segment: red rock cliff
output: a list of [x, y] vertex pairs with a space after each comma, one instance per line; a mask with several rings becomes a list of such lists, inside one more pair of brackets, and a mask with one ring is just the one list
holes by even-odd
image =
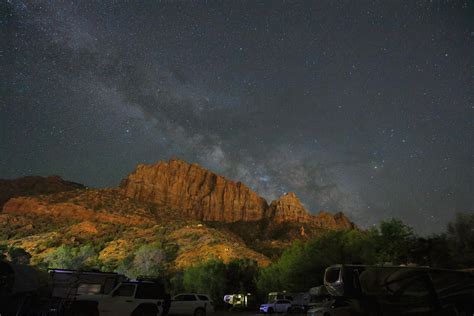
[[303, 223], [311, 221], [311, 217], [312, 217], [302, 204], [298, 198], [295, 193], [291, 192], [281, 196], [279, 199], [273, 201], [270, 206], [270, 212], [275, 221], [278, 222], [292, 221], [299, 222]]
[[235, 222], [240, 221], [255, 221], [263, 219], [269, 219], [276, 223], [290, 222], [305, 223], [315, 226], [333, 229], [346, 228], [354, 228], [353, 224], [341, 213], [334, 215], [324, 212], [317, 215], [311, 215], [302, 204], [294, 193], [289, 193], [272, 202], [269, 207], [266, 200], [240, 182], [235, 182], [213, 173], [195, 164], [190, 164], [181, 160], [174, 159], [167, 162], [160, 162], [150, 165], [138, 165], [135, 171], [122, 181], [120, 186], [122, 191], [126, 196], [146, 202], [151, 202], [170, 209], [176, 210], [193, 219], [207, 221]]
[[311, 224], [311, 225], [323, 228], [332, 229], [350, 229], [355, 228], [355, 225], [341, 212], [334, 215], [327, 212], [320, 212], [319, 214], [315, 215], [310, 214], [297, 197], [295, 193], [292, 192], [285, 194], [278, 199], [273, 201], [270, 206], [270, 213], [276, 223], [288, 222], [294, 222]]
[[180, 160], [174, 159], [167, 162], [161, 162], [151, 165], [138, 165], [135, 171], [122, 181], [120, 186], [126, 196], [143, 201], [156, 203], [162, 206], [182, 211], [192, 218], [205, 221], [220, 221], [225, 222], [248, 221], [256, 221], [266, 217], [268, 206], [266, 201], [242, 183], [232, 181], [211, 172], [195, 164], [189, 164]]

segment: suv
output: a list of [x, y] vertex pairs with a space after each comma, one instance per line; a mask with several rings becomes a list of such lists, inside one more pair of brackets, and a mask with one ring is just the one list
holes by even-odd
[[260, 307], [260, 312], [265, 313], [270, 313], [270, 314], [275, 312], [278, 313], [287, 313], [290, 309], [292, 305], [291, 301], [283, 299], [279, 299], [281, 300], [277, 300], [270, 303], [262, 304]]
[[162, 315], [163, 309], [163, 304], [165, 295], [164, 286], [159, 283], [148, 281], [127, 281], [120, 284], [116, 287], [108, 295], [81, 295], [76, 298], [71, 307], [72, 315], [79, 316], [85, 315], [92, 316], [157, 316]]
[[179, 294], [173, 297], [171, 301], [170, 308], [168, 314], [173, 315], [183, 315], [204, 316], [209, 313], [214, 313], [214, 302], [210, 299], [208, 295], [204, 294], [184, 293], [183, 294]]

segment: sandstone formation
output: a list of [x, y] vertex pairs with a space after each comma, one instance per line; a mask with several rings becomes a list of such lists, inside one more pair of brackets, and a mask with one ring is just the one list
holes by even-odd
[[151, 165], [138, 165], [135, 171], [122, 181], [120, 186], [126, 196], [146, 202], [152, 202], [164, 207], [179, 210], [191, 218], [204, 221], [216, 221], [227, 222], [260, 220], [266, 217], [268, 206], [266, 201], [240, 182], [235, 182], [213, 173], [195, 164], [189, 164], [180, 160], [174, 159], [167, 162], [161, 162]]
[[10, 198], [18, 196], [46, 194], [54, 193], [84, 188], [84, 186], [80, 184], [63, 180], [60, 176], [55, 176], [43, 177], [39, 176], [29, 176], [10, 180], [4, 179], [0, 179], [0, 211], [2, 210], [3, 206]]
[[276, 222], [283, 222], [292, 221], [301, 223], [310, 222], [312, 217], [302, 204], [298, 198], [295, 193], [291, 192], [281, 196], [279, 199], [275, 200], [270, 204], [270, 208], [272, 216]]
[[189, 218], [204, 221], [214, 221], [230, 223], [242, 221], [246, 222], [267, 219], [275, 223], [283, 223], [287, 222], [308, 224], [312, 226], [333, 229], [340, 229], [353, 228], [354, 224], [342, 213], [333, 215], [324, 211], [317, 215], [311, 215], [305, 208], [297, 197], [295, 193], [291, 192], [282, 196], [268, 205], [267, 201], [242, 183], [232, 181], [209, 171], [196, 164], [190, 164], [181, 160], [173, 159], [168, 162], [160, 162], [150, 165], [138, 165], [135, 171], [122, 181], [120, 186], [125, 196], [142, 201], [155, 203], [164, 208], [176, 210]]

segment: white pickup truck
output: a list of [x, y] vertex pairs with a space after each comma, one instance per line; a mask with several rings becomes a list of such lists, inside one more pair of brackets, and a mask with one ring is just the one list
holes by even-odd
[[165, 294], [164, 288], [161, 284], [149, 281], [127, 281], [121, 283], [108, 294], [104, 295], [81, 295], [76, 298], [71, 307], [71, 314], [75, 316], [161, 316], [163, 312], [163, 306]]
[[210, 299], [208, 295], [204, 294], [186, 293], [175, 295], [171, 301], [170, 308], [168, 314], [171, 315], [181, 315], [204, 316], [214, 312], [214, 303], [212, 299]]

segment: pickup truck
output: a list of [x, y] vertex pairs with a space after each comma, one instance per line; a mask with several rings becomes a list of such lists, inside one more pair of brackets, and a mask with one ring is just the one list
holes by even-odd
[[163, 312], [163, 306], [165, 294], [163, 285], [155, 282], [147, 281], [127, 281], [119, 284], [108, 294], [96, 295], [89, 294], [77, 296], [71, 307], [69, 314], [75, 316], [161, 316]]

